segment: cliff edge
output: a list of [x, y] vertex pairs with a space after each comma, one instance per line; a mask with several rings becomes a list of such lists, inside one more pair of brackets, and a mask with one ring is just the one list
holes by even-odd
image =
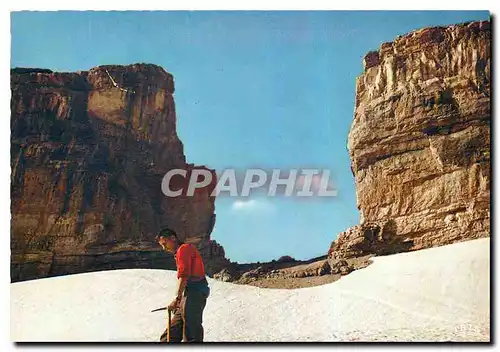
[[186, 163], [182, 143], [177, 135], [173, 76], [157, 65], [136, 64], [128, 66], [106, 65], [75, 73], [59, 73], [44, 69], [15, 68], [11, 70], [11, 280], [17, 281], [58, 275], [107, 269], [130, 268], [176, 268], [173, 258], [160, 251], [153, 238], [160, 227], [168, 224], [189, 242], [195, 243], [204, 256], [209, 273], [226, 263], [223, 248], [209, 238], [215, 221], [214, 198], [209, 196], [214, 184], [197, 191], [194, 197], [167, 198], [161, 191], [161, 180], [168, 170], [176, 168], [186, 169], [188, 173], [197, 168], [206, 168]]
[[354, 257], [370, 254], [386, 254], [438, 246], [490, 235], [490, 135], [491, 111], [490, 98], [491, 76], [491, 33], [489, 20], [442, 27], [424, 28], [399, 37], [393, 42], [382, 44], [379, 50], [368, 53], [364, 59], [364, 73], [357, 79], [355, 113], [348, 138], [348, 147], [356, 186], [357, 202], [361, 215], [361, 224], [342, 233], [330, 248], [330, 257], [334, 259]]

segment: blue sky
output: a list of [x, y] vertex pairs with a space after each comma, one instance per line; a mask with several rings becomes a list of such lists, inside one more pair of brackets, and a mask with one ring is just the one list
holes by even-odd
[[11, 13], [12, 52], [11, 67], [39, 67], [62, 71], [86, 70], [98, 65], [144, 62], [160, 65], [174, 75], [176, 87], [175, 97], [179, 135], [185, 146], [185, 153], [189, 162], [206, 165], [219, 171], [228, 168], [245, 169], [249, 167], [275, 168], [314, 167], [330, 170], [339, 196], [330, 199], [254, 198], [248, 202], [221, 196], [216, 202], [217, 222], [212, 237], [223, 245], [229, 258], [239, 262], [271, 260], [285, 254], [302, 260], [325, 254], [339, 232], [358, 223], [359, 215], [356, 205], [354, 181], [346, 147], [347, 136], [354, 109], [355, 79], [362, 71], [362, 59], [364, 54], [401, 34], [427, 26], [444, 25], [490, 18], [487, 11], [351, 12], [214, 12], [25, 12]]

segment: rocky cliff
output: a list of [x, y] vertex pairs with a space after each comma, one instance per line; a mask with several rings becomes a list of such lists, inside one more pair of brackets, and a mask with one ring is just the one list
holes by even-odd
[[197, 191], [194, 197], [167, 198], [161, 191], [161, 181], [167, 170], [181, 167], [189, 172], [198, 167], [186, 163], [182, 144], [177, 135], [173, 77], [159, 66], [138, 64], [129, 66], [99, 66], [88, 71], [73, 73], [59, 73], [41, 69], [12, 69], [11, 74], [11, 253], [11, 280], [15, 281], [103, 269], [148, 267], [153, 268], [176, 268], [172, 257], [161, 252], [153, 240], [158, 229], [164, 225], [170, 226], [189, 241], [197, 244], [205, 259], [209, 273], [220, 269], [226, 261], [222, 247], [209, 238], [215, 221], [214, 200], [210, 195], [213, 184]]
[[491, 39], [490, 22], [484, 21], [444, 27], [426, 28], [399, 37], [393, 42], [383, 44], [378, 51], [368, 53], [364, 60], [364, 73], [357, 79], [355, 113], [348, 138], [348, 145], [357, 192], [357, 202], [361, 215], [361, 224], [340, 234], [330, 249], [330, 257], [339, 259], [373, 253], [384, 254], [437, 246], [490, 235], [490, 129]]

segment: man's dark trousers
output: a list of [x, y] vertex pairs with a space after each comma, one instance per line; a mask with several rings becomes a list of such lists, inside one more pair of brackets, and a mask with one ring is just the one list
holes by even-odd
[[[207, 297], [203, 292], [193, 289], [187, 288], [180, 302], [179, 307], [175, 312], [172, 318], [170, 326], [170, 342], [182, 342], [183, 338], [187, 342], [203, 342], [203, 328], [202, 323], [203, 313], [206, 303]], [[167, 342], [167, 328], [161, 336], [160, 342]]]

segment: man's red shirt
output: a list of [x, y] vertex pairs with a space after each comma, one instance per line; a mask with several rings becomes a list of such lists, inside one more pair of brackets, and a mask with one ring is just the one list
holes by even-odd
[[195, 246], [191, 244], [183, 244], [177, 249], [175, 258], [177, 267], [177, 278], [197, 279], [201, 279], [205, 277], [205, 271], [203, 262], [201, 256], [199, 252]]

